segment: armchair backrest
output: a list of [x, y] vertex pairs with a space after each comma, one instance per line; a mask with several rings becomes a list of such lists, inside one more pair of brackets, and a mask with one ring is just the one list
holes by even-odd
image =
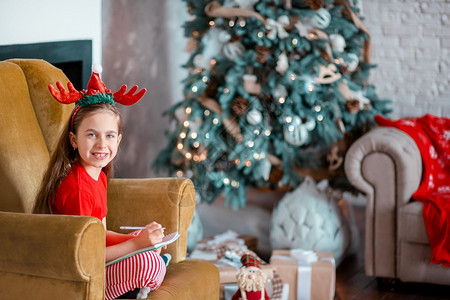
[[66, 86], [68, 80], [62, 71], [43, 60], [27, 59], [15, 59], [0, 62], [0, 189], [2, 193], [0, 200], [0, 211], [25, 212], [30, 213], [34, 204], [34, 198], [48, 164], [49, 158], [57, 142], [61, 130], [73, 109], [73, 105], [63, 105], [54, 100], [48, 90], [47, 85], [59, 81]]

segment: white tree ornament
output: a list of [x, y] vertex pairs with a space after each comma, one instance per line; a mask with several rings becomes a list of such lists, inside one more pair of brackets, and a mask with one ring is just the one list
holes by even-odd
[[260, 123], [261, 123], [262, 119], [262, 115], [260, 111], [256, 109], [252, 109], [247, 113], [247, 117], [246, 118], [248, 123], [252, 125], [256, 125]]
[[276, 20], [271, 19], [267, 19], [266, 24], [266, 28], [269, 32], [270, 31], [267, 35], [268, 39], [274, 40], [278, 34], [279, 39], [284, 39], [288, 37], [289, 33], [283, 28], [288, 25], [289, 25], [289, 17], [284, 15], [282, 15]]
[[321, 8], [317, 10], [314, 15], [311, 19], [311, 23], [314, 24], [312, 25], [318, 28], [323, 29], [327, 28], [330, 23], [331, 19], [331, 16], [327, 9], [323, 8]]
[[332, 49], [338, 52], [343, 52], [345, 47], [346, 47], [346, 43], [345, 40], [342, 35], [338, 34], [332, 34], [329, 36], [331, 43]]
[[280, 74], [284, 74], [287, 70], [289, 66], [288, 59], [288, 58], [285, 52], [283, 52], [279, 57], [277, 63], [276, 71], [280, 73]]
[[310, 132], [315, 128], [316, 124], [314, 119], [308, 120], [307, 122], [303, 123], [301, 118], [298, 116], [291, 117], [292, 121], [286, 124], [284, 130], [284, 139], [290, 144], [294, 146], [300, 146], [305, 144], [309, 141], [310, 137]]
[[238, 57], [242, 56], [245, 51], [245, 47], [243, 46], [241, 42], [237, 41], [236, 42], [228, 43], [224, 46], [223, 51], [224, 55], [229, 59], [233, 61], [237, 59]]
[[241, 8], [247, 10], [249, 10], [253, 11], [254, 9], [254, 5], [260, 0], [234, 0], [239, 6]]
[[201, 54], [197, 54], [194, 58], [193, 62], [196, 67], [210, 70], [211, 66], [211, 59], [221, 54], [224, 44], [228, 41], [223, 41], [223, 40], [227, 33], [223, 30], [216, 28], [212, 28], [202, 39], [203, 50]]
[[346, 65], [347, 65], [349, 73], [350, 72], [354, 72], [357, 68], [359, 64], [359, 59], [357, 55], [353, 53], [349, 53], [348, 55], [348, 59], [345, 60]]

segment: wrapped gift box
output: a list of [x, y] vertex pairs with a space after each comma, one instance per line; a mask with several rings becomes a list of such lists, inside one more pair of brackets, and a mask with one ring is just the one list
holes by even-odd
[[[257, 249], [257, 238], [250, 236], [242, 235], [229, 231], [219, 235], [199, 241], [196, 247], [189, 257], [191, 259], [197, 259], [206, 260], [215, 265], [219, 269], [221, 290], [220, 295], [220, 299], [228, 300], [225, 295], [237, 290], [237, 285], [236, 275], [241, 264], [240, 260], [243, 254], [250, 254], [260, 259], [255, 252]], [[262, 261], [261, 268], [267, 278], [266, 289], [269, 295], [275, 295], [277, 299], [282, 299], [280, 295], [283, 291], [284, 285], [279, 275], [274, 273], [274, 267]], [[287, 294], [287, 284], [284, 292]]]
[[237, 260], [238, 264], [241, 255], [250, 251], [252, 254], [256, 255], [257, 242], [257, 238], [255, 237], [243, 235], [239, 235], [235, 232], [232, 231], [228, 231], [210, 238], [207, 238], [200, 240], [192, 253], [188, 256], [193, 259], [198, 259], [212, 261], [222, 259], [227, 251], [233, 252], [238, 255]]
[[273, 250], [270, 261], [270, 265], [274, 267], [276, 271], [280, 276], [283, 282], [289, 284], [289, 300], [304, 300], [308, 299], [315, 300], [325, 300], [334, 299], [336, 275], [334, 259], [333, 254], [329, 252], [316, 252], [297, 249], [291, 250]]
[[236, 283], [229, 283], [227, 284], [222, 284], [220, 285], [220, 289], [219, 300], [230, 300], [234, 294], [235, 294], [238, 289], [238, 284]]
[[205, 238], [199, 241], [198, 244], [197, 249], [205, 251], [206, 250], [211, 250], [225, 245], [231, 247], [246, 246], [249, 251], [257, 252], [257, 238], [252, 236], [246, 235], [240, 235], [231, 231], [229, 231], [222, 234], [215, 236], [216, 237]]

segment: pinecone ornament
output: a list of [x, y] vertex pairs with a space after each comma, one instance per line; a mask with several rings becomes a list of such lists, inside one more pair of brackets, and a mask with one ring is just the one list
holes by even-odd
[[277, 183], [281, 181], [283, 177], [284, 173], [282, 167], [278, 166], [272, 166], [269, 177], [269, 179], [268, 181], [272, 183]]
[[270, 48], [266, 46], [262, 46], [256, 45], [255, 47], [255, 51], [257, 55], [257, 57], [256, 59], [258, 63], [263, 64], [265, 63], [270, 53]]
[[313, 10], [317, 10], [321, 8], [322, 6], [323, 8], [323, 0], [306, 0], [305, 2], [308, 6], [309, 8]]
[[237, 116], [241, 116], [247, 111], [249, 107], [249, 103], [248, 100], [242, 97], [236, 97], [232, 102], [231, 106], [232, 110], [236, 113]]
[[206, 97], [207, 96], [211, 98], [215, 98], [217, 93], [218, 87], [219, 85], [217, 81], [212, 78], [211, 78], [205, 90]]

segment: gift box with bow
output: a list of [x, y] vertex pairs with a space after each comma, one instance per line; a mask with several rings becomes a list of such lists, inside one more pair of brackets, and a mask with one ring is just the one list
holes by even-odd
[[274, 267], [284, 283], [289, 283], [289, 299], [306, 300], [325, 300], [334, 298], [336, 274], [333, 254], [329, 252], [318, 252], [309, 250], [297, 249], [289, 250], [273, 250], [270, 261], [270, 265]]

